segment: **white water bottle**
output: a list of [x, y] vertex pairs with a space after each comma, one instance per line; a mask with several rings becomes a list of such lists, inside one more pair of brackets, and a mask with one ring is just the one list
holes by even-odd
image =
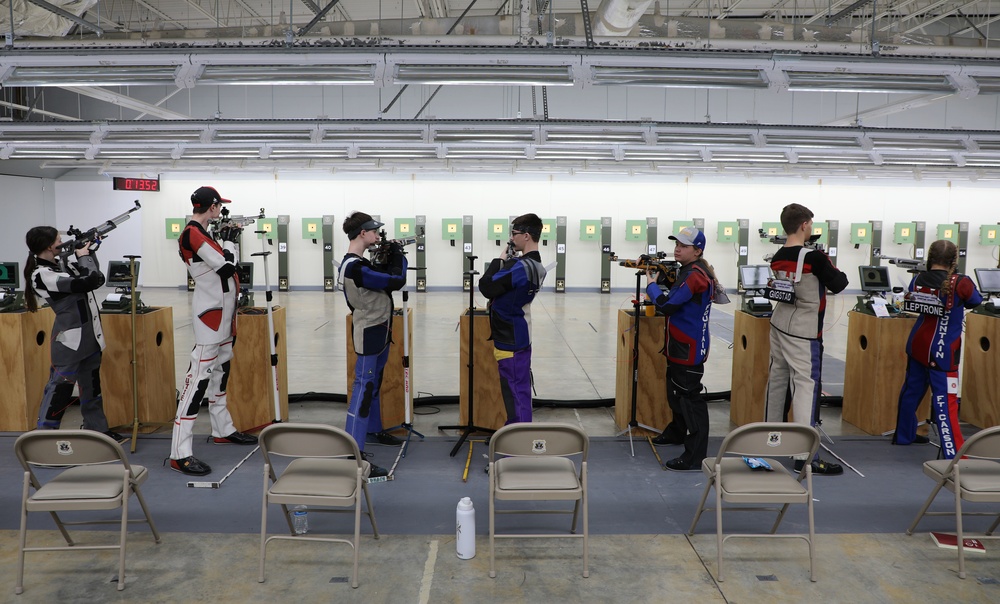
[[293, 508], [292, 521], [293, 519], [293, 529], [295, 534], [304, 534], [308, 532], [308, 526], [307, 507], [303, 505], [300, 505]]
[[475, 534], [475, 512], [472, 501], [469, 497], [463, 497], [458, 504], [456, 512], [456, 539], [457, 557], [461, 559], [469, 559], [474, 558], [476, 553]]

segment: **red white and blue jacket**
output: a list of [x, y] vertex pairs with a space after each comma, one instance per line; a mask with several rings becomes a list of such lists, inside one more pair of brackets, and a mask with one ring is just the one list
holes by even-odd
[[936, 316], [929, 314], [920, 314], [910, 334], [906, 348], [907, 354], [916, 361], [927, 367], [944, 371], [958, 371], [961, 351], [961, 337], [963, 326], [965, 308], [973, 308], [982, 303], [983, 299], [972, 280], [966, 275], [955, 273], [950, 278], [952, 283], [950, 296], [946, 298], [941, 291], [941, 287], [948, 275], [946, 270], [928, 270], [913, 276], [907, 291], [933, 295], [939, 299], [944, 308], [942, 316]]
[[664, 353], [670, 363], [689, 366], [702, 364], [708, 359], [710, 344], [709, 321], [712, 301], [714, 294], [714, 285], [703, 260], [699, 259], [681, 267], [674, 283], [666, 294], [656, 283], [648, 284], [646, 290], [647, 294], [661, 312], [668, 316], [665, 331]]

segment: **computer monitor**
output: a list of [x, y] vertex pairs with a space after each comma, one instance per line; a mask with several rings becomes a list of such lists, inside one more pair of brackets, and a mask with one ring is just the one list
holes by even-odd
[[976, 268], [975, 272], [980, 292], [984, 294], [996, 295], [1000, 295], [1000, 269], [992, 269]]
[[253, 285], [254, 265], [252, 262], [239, 262], [237, 265], [237, 273], [241, 288], [252, 289]]
[[758, 290], [766, 288], [771, 277], [772, 273], [769, 265], [749, 265], [739, 267], [740, 272], [739, 274], [740, 284], [744, 290]]
[[882, 293], [891, 291], [891, 285], [889, 277], [888, 267], [880, 266], [859, 266], [859, 270], [861, 282], [861, 288], [863, 292], [878, 293]]
[[0, 265], [0, 289], [19, 289], [20, 285], [20, 281], [19, 264], [15, 262], [2, 262]]
[[[108, 262], [108, 271], [106, 277], [106, 285], [109, 287], [118, 288], [131, 287], [130, 264], [128, 261], [121, 261], [113, 260]], [[135, 260], [135, 272], [137, 284], [138, 280], [140, 262]]]

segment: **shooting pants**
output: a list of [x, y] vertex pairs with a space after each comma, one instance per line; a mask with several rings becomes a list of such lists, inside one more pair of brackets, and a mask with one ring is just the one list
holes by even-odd
[[916, 414], [917, 408], [929, 386], [931, 390], [931, 416], [937, 427], [940, 438], [941, 449], [944, 459], [953, 459], [964, 442], [959, 423], [958, 392], [958, 371], [948, 372], [929, 368], [909, 357], [903, 386], [899, 398], [895, 442], [901, 445], [911, 444], [915, 438], [918, 421]]
[[38, 429], [58, 429], [66, 409], [73, 401], [74, 383], [79, 385], [79, 398], [83, 420], [83, 428], [105, 433], [109, 428], [103, 409], [102, 394], [100, 380], [100, 369], [102, 353], [99, 351], [80, 361], [69, 365], [51, 367], [49, 380], [44, 389], [37, 425]]
[[193, 455], [193, 427], [203, 400], [207, 397], [213, 437], [225, 437], [237, 431], [227, 408], [227, 387], [234, 344], [234, 338], [229, 338], [221, 343], [215, 344], [197, 344], [193, 347], [188, 371], [185, 378], [184, 386], [179, 398], [177, 411], [174, 422], [171, 447], [171, 459], [183, 459]]
[[500, 385], [507, 416], [506, 425], [514, 423], [532, 421], [531, 362], [531, 347], [516, 351], [505, 351], [494, 348], [494, 355], [498, 363]]
[[386, 345], [381, 353], [370, 355], [358, 355], [355, 367], [355, 377], [347, 417], [345, 430], [356, 440], [360, 451], [364, 451], [366, 434], [370, 431], [376, 432], [382, 430], [380, 410], [380, 390], [383, 378], [384, 368], [388, 359], [390, 346]]
[[791, 389], [791, 406], [794, 422], [815, 427], [821, 388], [823, 345], [822, 340], [793, 337], [772, 327], [770, 331], [770, 364], [766, 403], [765, 421], [772, 422], [787, 421], [785, 410], [786, 395]]
[[672, 414], [672, 420], [664, 431], [667, 435], [673, 435], [674, 439], [683, 441], [685, 449], [679, 459], [694, 467], [699, 467], [707, 455], [709, 427], [709, 417], [707, 405], [702, 395], [702, 379], [704, 372], [704, 364], [688, 366], [668, 362], [666, 377], [666, 395], [668, 404]]

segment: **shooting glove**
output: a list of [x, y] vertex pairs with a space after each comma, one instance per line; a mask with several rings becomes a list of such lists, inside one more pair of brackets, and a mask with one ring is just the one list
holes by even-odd
[[223, 241], [227, 241], [237, 243], [241, 235], [242, 229], [238, 227], [232, 226], [228, 226], [220, 229], [220, 236]]

